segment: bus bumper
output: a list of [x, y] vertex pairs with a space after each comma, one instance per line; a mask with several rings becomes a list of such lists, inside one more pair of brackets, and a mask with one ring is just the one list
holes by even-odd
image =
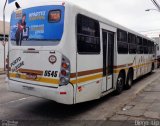
[[66, 104], [74, 104], [73, 91], [73, 86], [70, 84], [66, 85], [68, 86], [63, 86], [55, 88], [42, 86], [37, 85], [33, 85], [20, 82], [9, 80], [8, 81], [8, 90], [11, 90], [9, 91], [20, 93], [38, 97], [47, 99], [55, 101], [59, 103]]

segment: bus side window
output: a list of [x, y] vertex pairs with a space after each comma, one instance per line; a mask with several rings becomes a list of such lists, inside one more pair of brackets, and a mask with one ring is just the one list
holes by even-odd
[[142, 40], [142, 38], [138, 36], [137, 36], [136, 40], [137, 46], [137, 54], [143, 54], [143, 48], [142, 43], [143, 45]]
[[143, 46], [144, 54], [148, 54], [148, 41], [145, 39], [143, 39]]
[[154, 54], [154, 42], [151, 42], [151, 51], [152, 49], [151, 54]]
[[136, 38], [136, 36], [134, 34], [128, 33], [128, 37], [129, 49], [129, 54], [136, 54], [137, 52]]
[[118, 52], [120, 54], [128, 54], [128, 47], [127, 36], [127, 32], [119, 29], [117, 31], [117, 38]]
[[78, 53], [81, 54], [99, 54], [100, 52], [100, 29], [99, 22], [95, 20], [80, 14], [77, 17], [77, 45]]

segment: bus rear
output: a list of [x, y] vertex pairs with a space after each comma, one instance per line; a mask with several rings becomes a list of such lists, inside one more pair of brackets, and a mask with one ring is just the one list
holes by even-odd
[[70, 60], [59, 50], [57, 48], [61, 42], [64, 30], [65, 7], [63, 3], [59, 5], [50, 5], [40, 6], [24, 9], [18, 10], [12, 13], [10, 25], [11, 26], [10, 31], [9, 57], [9, 73], [8, 75], [9, 79], [8, 86], [9, 90], [16, 92], [27, 94], [57, 101], [57, 102], [67, 104], [73, 104], [73, 86], [69, 83], [70, 79]]

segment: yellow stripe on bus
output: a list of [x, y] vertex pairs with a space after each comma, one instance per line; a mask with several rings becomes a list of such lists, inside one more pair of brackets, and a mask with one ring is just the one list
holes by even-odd
[[[32, 79], [28, 79], [26, 75], [20, 74], [19, 75], [20, 75], [20, 79], [29, 80], [39, 82], [53, 84], [59, 84], [59, 80], [57, 79], [48, 78], [40, 77], [36, 77], [38, 78], [34, 80]], [[75, 79], [70, 81], [72, 84], [76, 84], [83, 83], [85, 82], [94, 80], [99, 79], [103, 77], [103, 74], [101, 73], [98, 74], [89, 76], [81, 78], [76, 79], [78, 80]], [[133, 66], [129, 66], [137, 69], [143, 66], [146, 66], [152, 63], [153, 62], [149, 62], [147, 63], [141, 64]], [[119, 70], [125, 69], [123, 70], [127, 70], [130, 68], [126, 68], [122, 67], [123, 68], [114, 69], [113, 73], [116, 74], [117, 74], [121, 71]], [[11, 73], [8, 75], [12, 78], [18, 78], [16, 77], [17, 75], [16, 73]]]
[[[47, 78], [41, 77], [37, 77], [37, 79], [33, 80], [35, 79], [28, 79], [26, 75], [20, 74], [19, 75], [20, 80], [21, 79], [34, 81], [39, 82], [47, 83], [52, 84], [59, 84], [59, 80], [57, 79]], [[18, 78], [16, 76], [18, 75], [15, 73], [9, 73], [9, 77], [12, 78]]]
[[[150, 63], [146, 63], [133, 66], [129, 66], [137, 69], [139, 69], [141, 67], [146, 67], [153, 62], [148, 62]], [[114, 73], [117, 74], [121, 71], [119, 70], [125, 69], [123, 70], [128, 70], [130, 68], [128, 68], [120, 67], [122, 68], [114, 69]]]
[[81, 83], [89, 81], [94, 80], [101, 78], [102, 78], [103, 75], [102, 74], [98, 74], [96, 75], [90, 76], [88, 77], [80, 78], [76, 80], [72, 80], [71, 82], [72, 84]]

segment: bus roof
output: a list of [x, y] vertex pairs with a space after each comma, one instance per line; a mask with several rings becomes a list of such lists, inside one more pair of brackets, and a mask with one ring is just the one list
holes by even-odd
[[120, 29], [131, 33], [144, 38], [147, 39], [148, 39], [155, 42], [154, 40], [146, 36], [142, 35], [142, 34], [130, 29], [123, 26], [113, 21], [106, 19], [108, 18], [103, 17], [98, 14], [96, 14], [88, 10], [87, 9], [73, 3], [69, 3], [71, 4], [81, 9], [82, 9], [91, 15], [90, 17], [92, 18], [95, 17], [93, 18], [105, 24], [109, 25], [113, 27], [118, 28]]

